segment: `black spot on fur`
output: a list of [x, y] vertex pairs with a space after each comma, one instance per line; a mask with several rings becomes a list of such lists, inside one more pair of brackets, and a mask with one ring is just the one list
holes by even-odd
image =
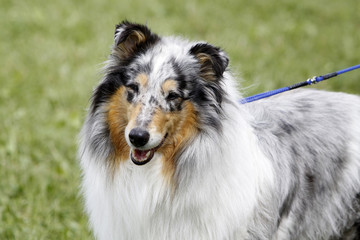
[[281, 206], [279, 211], [279, 215], [280, 217], [278, 222], [278, 226], [280, 225], [282, 218], [283, 218], [287, 217], [290, 211], [294, 200], [297, 192], [297, 188], [295, 186], [289, 193], [284, 201]]
[[292, 125], [283, 120], [282, 120], [280, 124], [280, 128], [286, 133], [290, 135], [291, 134], [293, 134], [291, 133], [297, 129]]
[[305, 185], [307, 189], [306, 189], [308, 193], [308, 197], [313, 197], [315, 194], [315, 184], [316, 179], [315, 175], [308, 170], [305, 174]]
[[297, 103], [296, 102], [296, 106], [298, 110], [298, 111], [303, 113], [311, 111], [312, 108], [314, 107], [312, 101], [311, 103], [311, 99], [303, 99], [303, 100]]
[[176, 80], [178, 84], [178, 87], [180, 91], [184, 90], [187, 86], [188, 85], [187, 82], [185, 74], [179, 65], [173, 57], [170, 61], [172, 65], [174, 71], [176, 75], [175, 79], [173, 80]]
[[357, 193], [356, 196], [357, 202], [358, 200], [360, 204], [360, 193]]
[[151, 96], [149, 102], [152, 104], [158, 105], [158, 100], [153, 96]]
[[291, 145], [291, 152], [294, 159], [298, 158], [300, 155], [296, 147], [297, 146]]
[[315, 176], [314, 175], [310, 173], [307, 173], [305, 174], [306, 180], [310, 185], [314, 184], [315, 180]]

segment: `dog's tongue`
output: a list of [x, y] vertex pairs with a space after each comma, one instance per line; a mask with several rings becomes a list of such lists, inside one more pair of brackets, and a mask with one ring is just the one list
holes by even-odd
[[133, 155], [135, 159], [139, 161], [143, 161], [147, 159], [149, 157], [150, 151], [151, 150], [146, 150], [144, 151], [135, 149], [133, 152], [135, 154]]
[[143, 150], [133, 149], [131, 155], [133, 162], [139, 165], [147, 163], [149, 161], [150, 161], [154, 154], [154, 151], [152, 150]]

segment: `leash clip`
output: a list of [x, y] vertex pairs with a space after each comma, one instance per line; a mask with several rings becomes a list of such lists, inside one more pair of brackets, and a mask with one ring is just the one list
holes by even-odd
[[307, 81], [309, 85], [315, 84], [318, 82], [316, 81], [317, 77], [315, 76], [313, 77], [308, 79]]

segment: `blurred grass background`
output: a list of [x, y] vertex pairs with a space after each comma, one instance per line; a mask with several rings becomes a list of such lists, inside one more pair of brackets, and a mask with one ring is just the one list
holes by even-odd
[[[241, 77], [245, 95], [273, 89], [360, 63], [360, 2], [356, 0], [339, 1], [313, 0], [294, 1], [286, 0], [267, 1], [263, 0], [219, 0], [215, 1], [195, 0], [171, 1], [150, 0], [146, 1], [101, 0], [48, 0], [1, 0], [0, 15], [0, 185], [0, 239], [91, 239], [78, 191], [80, 173], [76, 157], [77, 135], [81, 126], [92, 89], [100, 78], [98, 73], [102, 62], [106, 59], [113, 40], [114, 25], [125, 19], [147, 24], [153, 31], [163, 35], [180, 35], [195, 40], [204, 40], [223, 47], [230, 56], [232, 69]], [[360, 94], [360, 71], [355, 71], [315, 86], [323, 89]]]

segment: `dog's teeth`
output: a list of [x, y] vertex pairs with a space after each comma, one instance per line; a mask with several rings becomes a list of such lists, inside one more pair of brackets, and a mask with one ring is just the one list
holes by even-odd
[[150, 158], [152, 154], [152, 151], [151, 150], [145, 151], [138, 150], [134, 149], [131, 149], [131, 154], [133, 158], [140, 162], [143, 161], [144, 161]]

